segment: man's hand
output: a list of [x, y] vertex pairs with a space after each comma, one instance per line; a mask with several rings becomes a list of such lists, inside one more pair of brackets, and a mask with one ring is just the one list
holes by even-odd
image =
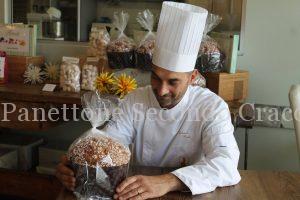
[[132, 200], [144, 200], [146, 199], [160, 197], [171, 191], [182, 190], [185, 186], [176, 176], [170, 173], [171, 174], [167, 174], [158, 176], [141, 176], [141, 175], [130, 177], [125, 180], [118, 186], [116, 190], [116, 194], [114, 195], [114, 199], [125, 200], [129, 199]]
[[75, 186], [75, 181], [74, 172], [68, 167], [66, 166], [70, 163], [69, 162], [66, 156], [64, 154], [61, 158], [61, 162], [59, 164], [56, 169], [56, 176], [66, 188], [72, 191], [74, 190]]

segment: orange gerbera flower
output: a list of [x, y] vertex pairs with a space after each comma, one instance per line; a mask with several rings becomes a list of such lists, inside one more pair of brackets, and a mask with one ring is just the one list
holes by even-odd
[[119, 96], [120, 98], [124, 98], [124, 96], [128, 94], [130, 92], [136, 89], [137, 88], [137, 84], [135, 79], [130, 76], [128, 76], [124, 73], [117, 77], [116, 79], [116, 83], [115, 94]]
[[110, 94], [112, 91], [114, 87], [115, 82], [114, 75], [115, 74], [106, 72], [104, 73], [100, 73], [100, 74], [97, 78], [95, 82], [95, 86], [98, 91], [102, 94]]

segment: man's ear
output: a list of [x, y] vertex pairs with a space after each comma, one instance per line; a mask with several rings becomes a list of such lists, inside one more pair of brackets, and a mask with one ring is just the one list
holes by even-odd
[[195, 69], [191, 72], [190, 77], [190, 84], [193, 84], [195, 81], [199, 73], [197, 69]]

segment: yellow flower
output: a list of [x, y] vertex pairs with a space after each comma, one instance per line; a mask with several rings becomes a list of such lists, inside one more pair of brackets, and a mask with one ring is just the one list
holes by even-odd
[[95, 82], [95, 86], [98, 91], [102, 94], [110, 94], [112, 92], [115, 82], [114, 75], [115, 74], [106, 72], [104, 73], [100, 73], [100, 74], [97, 78]]
[[124, 96], [128, 94], [130, 92], [136, 89], [137, 88], [137, 84], [135, 79], [130, 76], [127, 76], [127, 75], [123, 73], [123, 74], [116, 78], [116, 88], [115, 93], [117, 96], [118, 94], [120, 98], [124, 98]]

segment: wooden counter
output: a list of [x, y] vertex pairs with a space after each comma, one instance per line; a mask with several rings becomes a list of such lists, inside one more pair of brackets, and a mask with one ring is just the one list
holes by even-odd
[[[185, 192], [173, 192], [166, 195], [162, 197], [156, 199], [167, 200], [183, 200], [187, 199], [200, 200], [204, 200], [208, 199], [215, 200], [226, 200], [224, 199], [233, 200], [251, 200], [283, 200], [287, 199], [292, 200], [300, 200], [300, 174], [298, 173], [283, 172], [265, 171], [255, 171], [239, 170], [242, 178], [241, 182], [237, 185], [228, 187], [218, 188], [213, 192], [205, 194], [193, 196], [189, 193]], [[138, 167], [140, 168], [132, 168], [131, 174], [157, 175], [158, 174], [166, 173], [167, 170], [160, 168]], [[63, 190], [60, 194], [57, 200], [75, 200], [73, 194], [68, 191]]]
[[[296, 200], [300, 199], [300, 173], [265, 171], [248, 171], [240, 170], [240, 172], [242, 179], [238, 185], [229, 187], [218, 188], [213, 192], [196, 196], [192, 196], [191, 193], [186, 193], [176, 192], [170, 193], [159, 199], [170, 200], [191, 199], [198, 200], [207, 199], [218, 200], [216, 199], [225, 200], [223, 199], [235, 200], [240, 199], [245, 200], [249, 199], [258, 200], [286, 200], [284, 199]], [[56, 178], [52, 176], [39, 175], [34, 173], [24, 172], [12, 172], [8, 173], [7, 170], [4, 174], [0, 169], [0, 198], [14, 195], [14, 199], [18, 199], [49, 200], [57, 199], [58, 200], [75, 200], [75, 198], [71, 192], [64, 190]], [[156, 175], [165, 173], [170, 170], [161, 168], [137, 167], [131, 169], [130, 174]]]

